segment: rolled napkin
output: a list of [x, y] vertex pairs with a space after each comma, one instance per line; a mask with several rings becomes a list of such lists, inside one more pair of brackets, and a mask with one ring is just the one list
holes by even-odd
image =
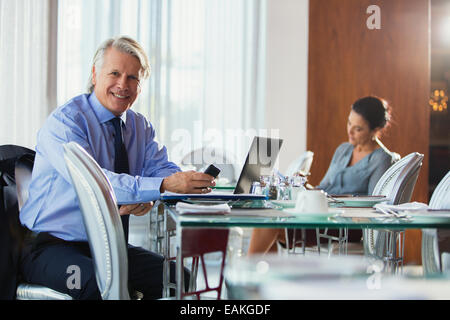
[[219, 214], [230, 213], [231, 209], [229, 205], [225, 203], [221, 204], [211, 205], [203, 205], [193, 204], [182, 202], [181, 201], [176, 204], [176, 209], [178, 213], [183, 214], [189, 213], [206, 214]]
[[428, 205], [423, 203], [417, 202], [411, 202], [409, 203], [405, 203], [397, 205], [391, 205], [384, 203], [379, 203], [374, 206], [374, 208], [378, 211], [383, 211], [383, 209], [385, 209], [392, 210], [396, 212], [407, 211], [417, 211], [424, 210], [428, 209]]

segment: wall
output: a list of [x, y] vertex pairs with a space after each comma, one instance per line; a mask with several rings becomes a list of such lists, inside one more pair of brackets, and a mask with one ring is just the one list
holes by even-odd
[[308, 0], [267, 0], [266, 73], [266, 92], [265, 101], [266, 105], [265, 122], [265, 128], [270, 129], [280, 129], [279, 136], [284, 139], [279, 158], [279, 165], [282, 172], [287, 168], [290, 163], [306, 150], [306, 121], [307, 97], [308, 43]]
[[[429, 109], [427, 105], [430, 84], [429, 59], [429, 0], [314, 0], [310, 2], [308, 97], [308, 111], [307, 148], [315, 152], [311, 179], [314, 184], [318, 183], [328, 167], [335, 148], [342, 142], [347, 140], [346, 123], [350, 107], [357, 98], [372, 94], [384, 97], [392, 104], [394, 122], [382, 140], [388, 148], [404, 156], [412, 152], [419, 152], [426, 155], [412, 199], [412, 201], [428, 202], [428, 157], [429, 135]], [[412, 231], [407, 233], [407, 260], [411, 262], [420, 262], [420, 232]], [[368, 30], [366, 22], [370, 15], [365, 12], [370, 5], [378, 5], [381, 10], [381, 29]]]

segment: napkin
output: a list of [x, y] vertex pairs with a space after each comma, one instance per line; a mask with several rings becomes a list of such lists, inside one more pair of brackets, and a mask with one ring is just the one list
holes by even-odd
[[221, 204], [211, 205], [203, 205], [193, 204], [182, 202], [178, 202], [176, 205], [176, 209], [178, 213], [183, 214], [190, 213], [209, 214], [226, 213], [230, 213], [231, 209], [229, 205], [225, 203]]
[[383, 203], [379, 203], [374, 206], [374, 208], [378, 211], [380, 211], [384, 209], [390, 209], [396, 211], [394, 212], [405, 211], [417, 211], [424, 210], [428, 209], [428, 205], [418, 202], [412, 202], [408, 203], [405, 203], [397, 205], [391, 205]]

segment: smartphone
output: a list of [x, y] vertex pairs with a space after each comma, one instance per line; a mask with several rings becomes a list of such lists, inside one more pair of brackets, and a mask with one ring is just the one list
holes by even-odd
[[212, 177], [216, 178], [220, 172], [220, 169], [219, 169], [213, 165], [211, 165], [213, 164], [209, 165], [207, 169], [203, 172], [205, 173], [212, 176]]

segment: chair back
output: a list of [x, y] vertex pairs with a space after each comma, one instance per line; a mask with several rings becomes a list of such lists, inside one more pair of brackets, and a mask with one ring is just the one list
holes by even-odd
[[400, 154], [399, 154], [395, 152], [390, 152], [391, 156], [391, 164], [393, 164], [400, 160], [401, 160], [401, 158]]
[[34, 163], [34, 155], [26, 154], [17, 159], [15, 166], [15, 176], [17, 193], [18, 203], [18, 207], [20, 211], [27, 200], [29, 195], [28, 191], [32, 176], [32, 171]]
[[433, 193], [429, 203], [429, 207], [432, 209], [450, 209], [450, 170], [445, 176], [439, 183]]
[[206, 169], [210, 164], [214, 164], [218, 168], [221, 170], [218, 178], [226, 178], [229, 183], [235, 183], [237, 180], [236, 176], [237, 174], [235, 166], [236, 162], [230, 153], [227, 153], [223, 150], [210, 147], [204, 147], [202, 148], [196, 149], [190, 152], [183, 157], [181, 161], [181, 166], [192, 166], [197, 171], [202, 171]]
[[[193, 266], [192, 271], [193, 280], [195, 280], [200, 261], [202, 266], [201, 270], [205, 281], [205, 288], [198, 290], [195, 286], [189, 285], [190, 288], [195, 287], [186, 292], [182, 292], [181, 297], [182, 299], [190, 296], [195, 296], [200, 301], [202, 294], [209, 292], [215, 292], [217, 295], [217, 299], [221, 299], [224, 272], [227, 250], [229, 233], [229, 229], [216, 229], [204, 228], [198, 229], [186, 228], [182, 230], [181, 239], [182, 246], [181, 255], [182, 260], [192, 257], [193, 259]], [[217, 252], [221, 254], [219, 273], [219, 281], [215, 285], [211, 285], [211, 277], [208, 277], [208, 273], [206, 268], [205, 257], [207, 253]]]
[[34, 151], [27, 148], [15, 145], [0, 145], [0, 244], [0, 300], [9, 299], [14, 299], [16, 295], [16, 289], [19, 278], [18, 274], [20, 257], [22, 249], [22, 245], [26, 230], [21, 225], [19, 218], [18, 202], [17, 198], [15, 172], [15, 164], [18, 159], [25, 155], [34, 156]]
[[408, 202], [410, 201], [419, 173], [424, 155], [416, 152], [408, 155], [394, 163], [382, 176], [377, 183], [373, 191], [372, 195], [384, 195], [389, 199], [388, 204], [398, 204]]
[[[372, 195], [386, 195], [388, 204], [399, 204], [411, 201], [412, 195], [419, 173], [422, 164], [423, 154], [417, 153], [411, 153], [401, 159], [396, 161], [381, 177], [374, 188]], [[370, 256], [374, 256], [380, 258], [384, 257], [386, 253], [386, 248], [388, 241], [389, 232], [370, 229], [363, 229], [363, 242], [365, 255]]]
[[[442, 258], [445, 254], [449, 254], [445, 252], [450, 250], [450, 231], [442, 229], [422, 229], [422, 263], [424, 275], [428, 276], [429, 275], [439, 274], [441, 272], [449, 272]], [[450, 209], [450, 170], [439, 183], [433, 193], [429, 203], [430, 209]]]
[[311, 166], [312, 165], [314, 153], [310, 151], [305, 151], [302, 155], [291, 163], [286, 171], [285, 175], [287, 176], [291, 176], [298, 172], [302, 174], [303, 175], [309, 175]]
[[91, 252], [94, 262], [97, 284], [103, 300], [130, 300], [128, 289], [128, 264], [127, 251], [123, 229], [114, 192], [108, 179], [97, 163], [81, 146], [74, 142], [70, 142], [64, 145], [64, 156], [67, 168], [69, 172], [78, 198]]

